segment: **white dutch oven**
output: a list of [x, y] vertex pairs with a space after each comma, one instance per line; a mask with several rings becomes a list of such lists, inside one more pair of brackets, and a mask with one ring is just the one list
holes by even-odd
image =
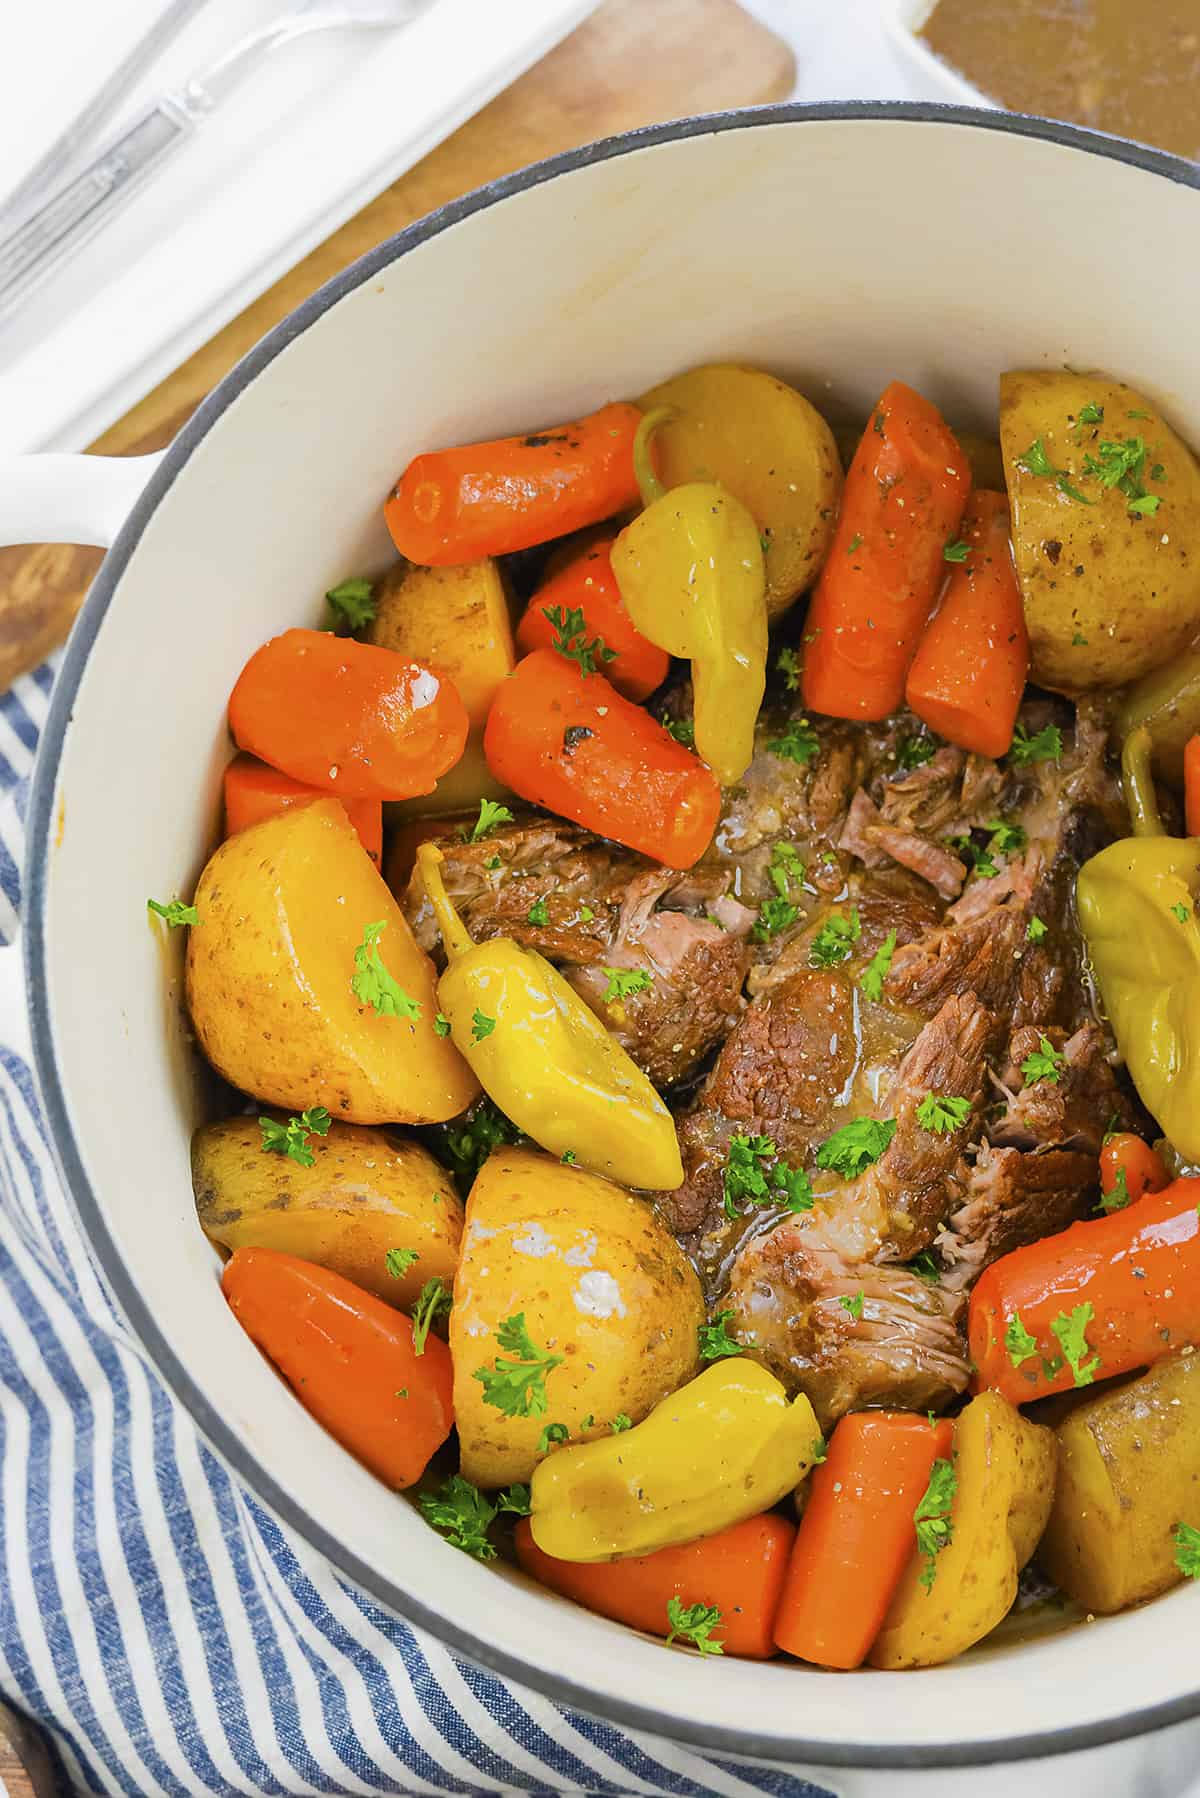
[[[1200, 442], [1200, 169], [1073, 129], [984, 112], [867, 105], [777, 108], [672, 124], [581, 150], [496, 184], [400, 234], [309, 300], [221, 383], [163, 458], [140, 464], [46, 456], [0, 470], [0, 542], [75, 539], [113, 544], [78, 623], [54, 697], [31, 806], [25, 925], [28, 997], [37, 1068], [62, 1169], [97, 1257], [153, 1360], [206, 1435], [249, 1486], [362, 1588], [481, 1662], [606, 1717], [721, 1750], [829, 1768], [962, 1767], [1094, 1746], [1200, 1714], [1199, 1591], [1022, 1648], [983, 1650], [934, 1673], [832, 1675], [790, 1664], [713, 1663], [671, 1652], [451, 1550], [308, 1419], [229, 1316], [218, 1286], [218, 1263], [195, 1224], [187, 1150], [197, 1102], [177, 989], [146, 923], [146, 894], [189, 893], [216, 827], [226, 694], [248, 653], [287, 624], [319, 620], [324, 589], [388, 558], [379, 502], [414, 451], [574, 415], [706, 358], [759, 362], [793, 380], [821, 406], [862, 414], [893, 375], [915, 383], [964, 425], [994, 420], [997, 373], [1009, 366], [1099, 366], [1148, 390], [1187, 437]], [[1091, 1776], [1088, 1791], [1162, 1791], [1131, 1773]], [[968, 1776], [971, 1791], [1014, 1790], [1014, 1770]], [[857, 1793], [861, 1776], [842, 1772], [833, 1783]]]

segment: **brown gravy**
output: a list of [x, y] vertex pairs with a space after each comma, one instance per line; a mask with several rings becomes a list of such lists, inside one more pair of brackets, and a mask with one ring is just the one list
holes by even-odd
[[1127, 0], [939, 0], [919, 33], [934, 52], [984, 92], [1010, 109], [1063, 119], [1142, 141], [1192, 159], [1200, 159], [1200, 0], [1143, 0], [1132, 8]]

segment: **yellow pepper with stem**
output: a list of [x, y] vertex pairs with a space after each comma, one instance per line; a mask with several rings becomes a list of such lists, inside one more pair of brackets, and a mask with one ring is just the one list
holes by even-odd
[[1096, 982], [1119, 1047], [1141, 1099], [1176, 1149], [1190, 1162], [1200, 1161], [1200, 925], [1195, 910], [1200, 894], [1200, 839], [1164, 835], [1151, 774], [1152, 743], [1149, 732], [1142, 726], [1129, 734], [1122, 752], [1122, 769], [1134, 836], [1109, 845], [1081, 867], [1077, 885], [1077, 907]]
[[447, 895], [440, 871], [441, 851], [430, 841], [417, 848], [417, 865], [441, 933], [448, 964], [438, 983], [438, 999], [452, 1038], [490, 1097], [521, 1131], [550, 1152], [626, 1186], [666, 1191], [682, 1184], [683, 1173], [674, 1120], [652, 1084], [557, 970], [541, 955], [501, 936], [476, 945]]
[[790, 1402], [780, 1381], [762, 1366], [742, 1356], [723, 1358], [654, 1407], [634, 1428], [601, 1440], [562, 1449], [537, 1466], [531, 1482], [531, 1528], [535, 1544], [545, 1552], [568, 1561], [593, 1562], [641, 1555], [708, 1536], [768, 1509], [800, 1484], [823, 1449], [822, 1436], [809, 1400], [803, 1394]]
[[667, 491], [654, 471], [649, 448], [653, 430], [673, 414], [673, 408], [657, 408], [644, 415], [635, 437], [634, 464], [646, 509], [621, 531], [612, 547], [611, 562], [625, 609], [641, 633], [669, 654], [691, 659], [696, 750], [726, 786], [739, 779], [753, 758], [755, 725], [763, 697], [768, 642], [765, 569], [759, 529], [745, 504], [714, 482], [688, 482]]

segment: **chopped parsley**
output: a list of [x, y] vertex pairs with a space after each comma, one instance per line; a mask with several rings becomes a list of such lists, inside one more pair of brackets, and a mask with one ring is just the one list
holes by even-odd
[[940, 1283], [941, 1271], [931, 1252], [924, 1250], [906, 1264], [908, 1271], [929, 1285], [936, 1285]]
[[1195, 1579], [1200, 1578], [1200, 1530], [1186, 1523], [1180, 1522], [1172, 1533], [1175, 1546], [1175, 1566], [1186, 1578]]
[[939, 1458], [934, 1462], [927, 1488], [914, 1513], [918, 1553], [926, 1560], [920, 1576], [920, 1583], [928, 1592], [936, 1579], [936, 1556], [952, 1542], [953, 1530], [951, 1518], [952, 1507], [957, 1488], [957, 1477], [951, 1460]]
[[791, 926], [799, 917], [798, 907], [787, 899], [779, 896], [771, 896], [762, 902], [751, 935], [754, 941], [764, 942]]
[[1019, 766], [1050, 760], [1060, 762], [1063, 751], [1062, 732], [1056, 724], [1049, 724], [1033, 735], [1029, 735], [1021, 724], [1016, 725], [1007, 758]]
[[498, 1512], [509, 1513], [519, 1516], [528, 1516], [531, 1511], [531, 1498], [529, 1485], [518, 1483], [499, 1492], [496, 1498], [496, 1508]]
[[897, 932], [893, 928], [875, 953], [859, 980], [859, 988], [868, 1000], [877, 1003], [881, 1000], [883, 987], [889, 972], [897, 943]]
[[426, 1341], [431, 1327], [438, 1318], [449, 1314], [452, 1304], [452, 1294], [441, 1277], [433, 1277], [423, 1285], [412, 1313], [414, 1354], [424, 1355]]
[[647, 969], [626, 971], [611, 967], [602, 967], [601, 972], [607, 977], [607, 985], [603, 996], [603, 1002], [609, 1004], [621, 1001], [652, 986], [654, 977]]
[[439, 1037], [444, 1038], [449, 1036], [451, 1032], [450, 1019], [440, 1012], [435, 1015], [434, 1024], [435, 1034]]
[[[1139, 516], [1154, 516], [1162, 502], [1160, 498], [1147, 493], [1142, 481], [1147, 452], [1144, 438], [1139, 434], [1134, 437], [1100, 441], [1097, 456], [1089, 454], [1084, 457], [1084, 473], [1095, 477], [1103, 487], [1118, 490], [1126, 497], [1130, 513]], [[1151, 472], [1151, 479], [1162, 479], [1162, 464], [1155, 464]]]
[[529, 909], [527, 916], [527, 922], [531, 925], [537, 927], [546, 927], [549, 923], [549, 917], [546, 899], [538, 899]]
[[543, 613], [557, 633], [553, 647], [566, 658], [576, 661], [585, 675], [595, 673], [598, 661], [606, 663], [616, 659], [617, 652], [607, 647], [599, 635], [590, 641], [586, 639], [584, 614], [582, 608], [543, 608]]
[[972, 1109], [971, 1101], [966, 1097], [927, 1093], [916, 1108], [916, 1120], [925, 1130], [938, 1135], [948, 1134], [962, 1127], [970, 1117]]
[[677, 1639], [688, 1642], [698, 1650], [701, 1655], [720, 1655], [724, 1652], [722, 1644], [712, 1633], [722, 1622], [722, 1613], [718, 1608], [697, 1603], [685, 1608], [677, 1595], [667, 1599], [666, 1612], [670, 1628], [666, 1639], [668, 1645]]
[[1049, 460], [1042, 439], [1038, 437], [1023, 455], [1017, 458], [1018, 465], [1033, 476], [1053, 478], [1059, 490], [1067, 497], [1079, 503], [1090, 506], [1095, 503], [1073, 486], [1066, 471], [1056, 468]]
[[502, 824], [513, 823], [513, 813], [504, 805], [485, 798], [480, 803], [478, 816], [471, 828], [463, 827], [460, 833], [464, 842], [476, 843]]
[[419, 1259], [419, 1252], [409, 1248], [394, 1248], [387, 1251], [385, 1257], [385, 1268], [390, 1277], [400, 1279]]
[[1013, 1367], [1018, 1368], [1027, 1360], [1038, 1355], [1037, 1339], [1029, 1332], [1020, 1316], [1019, 1311], [1015, 1311], [1009, 1321], [1005, 1335], [1005, 1347]]
[[846, 552], [848, 556], [855, 554], [858, 549], [864, 544], [864, 537], [860, 534], [856, 532], [848, 546]]
[[890, 1144], [896, 1130], [896, 1121], [892, 1119], [857, 1118], [842, 1126], [828, 1137], [818, 1150], [816, 1159], [818, 1167], [839, 1173], [846, 1179], [854, 1179], [882, 1156]]
[[326, 592], [325, 598], [335, 620], [335, 628], [350, 633], [357, 631], [374, 621], [377, 611], [372, 583], [364, 578], [349, 578]]
[[899, 743], [896, 753], [897, 766], [906, 771], [913, 771], [929, 762], [937, 752], [937, 746], [935, 740], [927, 734], [919, 734], [904, 739]]
[[632, 1420], [626, 1413], [618, 1413], [611, 1419], [609, 1427], [612, 1434], [622, 1433], [632, 1427]]
[[177, 900], [170, 901], [165, 904], [148, 898], [146, 902], [148, 910], [163, 919], [171, 930], [183, 926], [194, 926], [200, 923], [198, 911], [194, 905]]
[[1097, 425], [1103, 422], [1104, 416], [1104, 406], [1089, 402], [1081, 407], [1076, 418], [1080, 425]]
[[731, 1337], [727, 1330], [727, 1321], [736, 1315], [732, 1309], [718, 1311], [710, 1324], [700, 1325], [698, 1333], [700, 1358], [705, 1361], [714, 1360], [741, 1354], [743, 1350], [742, 1343]]
[[786, 648], [779, 652], [776, 661], [776, 668], [783, 675], [786, 687], [790, 691], [798, 690], [800, 683], [800, 675], [794, 650]]
[[811, 1209], [814, 1203], [811, 1182], [803, 1170], [793, 1168], [777, 1155], [774, 1140], [764, 1136], [733, 1135], [730, 1140], [724, 1179], [723, 1199], [725, 1215], [731, 1220], [737, 1216], [739, 1201], [744, 1200], [755, 1206], [781, 1205], [795, 1213]]
[[354, 995], [365, 1005], [372, 1005], [378, 1016], [392, 1016], [415, 1020], [421, 1016], [421, 1006], [400, 987], [383, 963], [377, 941], [385, 926], [385, 919], [365, 926], [363, 941], [354, 951], [355, 972], [350, 983]]
[[964, 541], [960, 539], [945, 543], [943, 551], [943, 560], [949, 563], [962, 564], [967, 562], [971, 547]]
[[806, 872], [805, 865], [791, 842], [780, 840], [773, 845], [768, 871], [768, 876], [778, 895], [785, 899], [791, 896], [792, 886], [802, 884]]
[[497, 1551], [488, 1538], [488, 1530], [497, 1515], [496, 1510], [476, 1487], [459, 1474], [453, 1474], [445, 1481], [437, 1493], [418, 1494], [418, 1505], [427, 1522], [453, 1546], [481, 1560], [495, 1559]]
[[1180, 923], [1185, 923], [1191, 914], [1189, 908], [1182, 901], [1171, 906], [1171, 910], [1173, 914]]
[[1028, 840], [1027, 833], [1021, 825], [1010, 823], [1000, 818], [992, 819], [985, 827], [992, 833], [988, 849], [1003, 856], [1009, 856], [1021, 852], [1027, 845]]
[[694, 748], [695, 744], [695, 735], [694, 722], [690, 719], [672, 719], [669, 714], [663, 713], [661, 720], [662, 724], [671, 737], [685, 747]]
[[447, 1128], [442, 1139], [446, 1156], [463, 1186], [468, 1187], [493, 1149], [500, 1144], [517, 1142], [521, 1135], [516, 1126], [487, 1099], [483, 1097], [465, 1122]]
[[567, 1425], [558, 1422], [545, 1425], [540, 1435], [537, 1450], [538, 1454], [547, 1454], [551, 1446], [566, 1442], [569, 1438], [569, 1430]]
[[1037, 943], [1044, 939], [1047, 934], [1048, 927], [1040, 917], [1033, 915], [1028, 924], [1026, 934], [1028, 940], [1033, 943]]
[[1089, 1348], [1085, 1332], [1094, 1315], [1091, 1301], [1085, 1301], [1068, 1314], [1060, 1313], [1051, 1323], [1050, 1328], [1060, 1345], [1063, 1357], [1071, 1370], [1075, 1387], [1080, 1387], [1092, 1383], [1101, 1364], [1099, 1354], [1093, 1354], [1086, 1360]]
[[789, 760], [803, 766], [808, 764], [820, 751], [820, 742], [816, 732], [811, 726], [807, 718], [792, 718], [788, 723], [782, 735], [768, 740], [767, 749], [778, 758]]
[[1042, 1080], [1057, 1085], [1061, 1077], [1061, 1071], [1065, 1058], [1061, 1052], [1057, 1051], [1047, 1037], [1043, 1035], [1039, 1041], [1039, 1049], [1030, 1053], [1020, 1065], [1020, 1070], [1027, 1085], [1032, 1085]]
[[473, 1011], [472, 1024], [472, 1041], [477, 1044], [484, 1040], [494, 1032], [496, 1025], [496, 1019], [483, 1013], [477, 1008]]
[[1108, 1190], [1101, 1189], [1098, 1209], [1106, 1214], [1123, 1209], [1129, 1205], [1131, 1198], [1128, 1188], [1126, 1170], [1121, 1166], [1117, 1171], [1116, 1179]]
[[812, 966], [821, 968], [834, 966], [850, 958], [861, 935], [861, 925], [857, 909], [852, 909], [848, 918], [838, 912], [831, 912], [822, 924], [809, 947], [809, 961]]
[[560, 1157], [560, 1161], [563, 1165], [572, 1166], [578, 1166], [576, 1151], [567, 1148]]
[[544, 1414], [547, 1406], [546, 1376], [563, 1362], [563, 1357], [539, 1349], [528, 1336], [523, 1310], [502, 1321], [496, 1332], [496, 1339], [502, 1353], [494, 1357], [493, 1367], [476, 1369], [473, 1377], [484, 1386], [484, 1401], [510, 1417], [530, 1417]]
[[263, 1115], [258, 1120], [262, 1136], [261, 1146], [264, 1151], [286, 1156], [298, 1164], [307, 1167], [314, 1165], [315, 1157], [309, 1145], [310, 1134], [324, 1138], [331, 1128], [331, 1116], [326, 1108], [319, 1106], [305, 1109], [299, 1116], [292, 1116], [284, 1124]]
[[854, 1321], [860, 1321], [863, 1314], [865, 1298], [864, 1293], [861, 1289], [853, 1295], [839, 1295], [836, 1302], [847, 1312]]
[[813, 1465], [819, 1465], [827, 1461], [828, 1451], [827, 1442], [823, 1436], [817, 1435], [810, 1446], [810, 1456]]

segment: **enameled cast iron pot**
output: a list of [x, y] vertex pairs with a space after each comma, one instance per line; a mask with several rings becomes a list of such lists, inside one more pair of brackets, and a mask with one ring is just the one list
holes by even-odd
[[[130, 463], [46, 456], [0, 467], [0, 541], [111, 541], [60, 673], [31, 802], [25, 910], [27, 993], [36, 1065], [64, 1178], [113, 1291], [172, 1390], [243, 1481], [361, 1587], [477, 1660], [597, 1714], [721, 1750], [828, 1767], [934, 1767], [1009, 1760], [1098, 1744], [1200, 1714], [1200, 1591], [1185, 1589], [1146, 1609], [1018, 1648], [984, 1649], [934, 1673], [832, 1675], [790, 1664], [711, 1663], [665, 1649], [447, 1547], [302, 1412], [225, 1309], [215, 1256], [195, 1224], [187, 1148], [198, 1101], [178, 1002], [178, 965], [166, 967], [146, 923], [146, 894], [189, 893], [216, 828], [227, 692], [250, 651], [288, 624], [318, 621], [326, 587], [389, 558], [379, 503], [415, 451], [575, 415], [703, 359], [739, 359], [781, 372], [823, 408], [862, 415], [890, 377], [910, 380], [964, 426], [994, 423], [997, 374], [1011, 366], [1097, 366], [1146, 389], [1190, 440], [1200, 443], [1200, 168], [1083, 131], [993, 113], [911, 106], [776, 107], [680, 122], [586, 147], [499, 182], [399, 234], [309, 299], [225, 378], [162, 458]], [[972, 1792], [1016, 1787], [1003, 1770], [970, 1778]]]

